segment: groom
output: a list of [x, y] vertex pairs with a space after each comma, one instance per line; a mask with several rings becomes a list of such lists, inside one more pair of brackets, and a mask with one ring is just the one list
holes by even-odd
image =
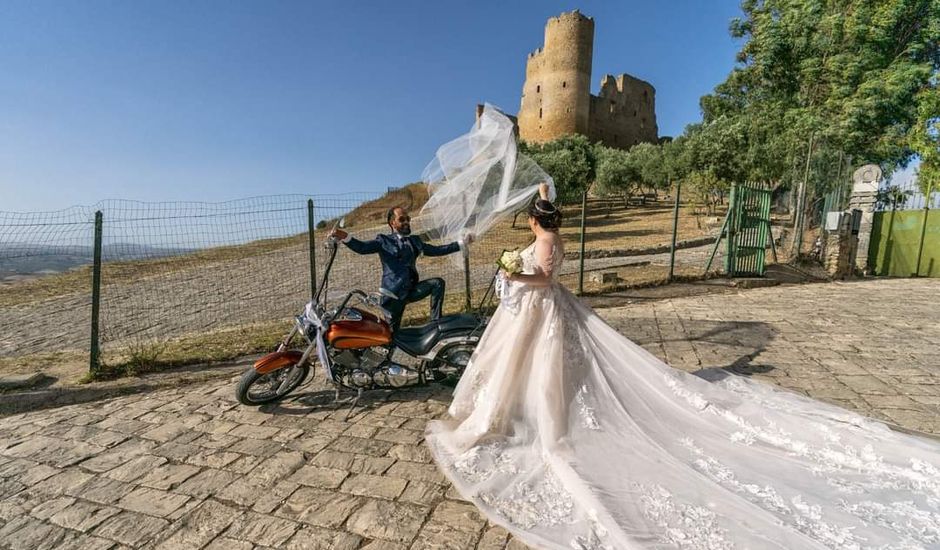
[[472, 241], [472, 236], [443, 246], [436, 246], [425, 243], [419, 238], [411, 235], [410, 216], [405, 208], [397, 207], [387, 210], [387, 221], [392, 233], [377, 235], [375, 239], [368, 241], [357, 240], [341, 229], [334, 229], [330, 235], [340, 240], [350, 249], [359, 254], [379, 254], [383, 269], [381, 289], [384, 296], [382, 306], [392, 314], [391, 324], [393, 333], [398, 330], [406, 304], [431, 296], [430, 309], [431, 321], [441, 317], [446, 282], [440, 278], [420, 280], [415, 266], [417, 257], [423, 253], [429, 256], [442, 256], [457, 252], [464, 246]]

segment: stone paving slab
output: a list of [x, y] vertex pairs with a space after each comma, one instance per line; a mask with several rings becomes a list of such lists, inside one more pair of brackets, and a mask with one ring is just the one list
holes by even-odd
[[[0, 417], [0, 546], [3, 550], [48, 548], [257, 550], [264, 549], [525, 549], [502, 528], [491, 525], [471, 504], [463, 502], [437, 469], [421, 439], [427, 420], [445, 415], [451, 390], [440, 386], [367, 394], [364, 407], [347, 420], [329, 404], [333, 396], [319, 377], [283, 403], [257, 409], [242, 408], [234, 400], [235, 378], [84, 404]], [[910, 429], [940, 437], [940, 311], [923, 298], [940, 294], [939, 280], [882, 280], [769, 288], [644, 303], [600, 311], [613, 326], [677, 368], [692, 371], [731, 370]]]

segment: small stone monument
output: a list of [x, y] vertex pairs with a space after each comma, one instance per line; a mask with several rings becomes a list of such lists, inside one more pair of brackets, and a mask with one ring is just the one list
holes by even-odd
[[616, 271], [596, 271], [598, 272], [593, 272], [589, 275], [589, 279], [591, 282], [604, 284], [611, 283], [616, 283], [619, 279], [618, 275]]
[[849, 202], [849, 209], [861, 211], [854, 216], [860, 216], [860, 223], [854, 224], [851, 230], [854, 234], [857, 226], [857, 247], [855, 251], [854, 265], [859, 270], [867, 274], [871, 273], [868, 264], [868, 253], [878, 187], [882, 177], [882, 170], [878, 165], [868, 164], [857, 169], [853, 175], [853, 187]]

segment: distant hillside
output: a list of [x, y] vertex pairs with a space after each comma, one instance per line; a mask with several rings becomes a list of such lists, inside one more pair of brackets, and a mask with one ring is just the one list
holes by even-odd
[[[164, 248], [132, 243], [118, 243], [104, 244], [102, 252], [103, 260], [110, 264], [109, 280], [126, 271], [128, 279], [139, 276], [139, 272], [150, 270], [191, 268], [205, 263], [255, 255], [293, 246], [306, 246], [307, 236], [305, 232], [301, 234], [261, 239], [241, 244], [196, 248]], [[45, 276], [63, 273], [91, 264], [93, 260], [93, 246], [54, 246], [30, 243], [20, 243], [0, 242], [0, 280], [17, 280], [25, 276], [41, 275]], [[355, 228], [385, 225], [386, 213], [389, 208], [401, 206], [416, 214], [428, 200], [427, 186], [419, 182], [395, 189], [376, 199], [362, 203], [344, 215], [346, 227]], [[335, 218], [322, 221], [321, 226], [330, 227], [336, 222]]]
[[[377, 199], [365, 202], [344, 215], [346, 227], [354, 227], [385, 224], [387, 209], [394, 207], [403, 207], [409, 210], [412, 214], [416, 214], [424, 205], [428, 199], [427, 185], [422, 182], [416, 182], [390, 191]], [[322, 226], [329, 227], [336, 222], [336, 218], [323, 221]]]
[[[38, 273], [62, 272], [92, 263], [94, 251], [92, 246], [56, 246], [26, 243], [0, 243], [0, 279], [15, 275], [26, 275]], [[131, 243], [113, 243], [102, 246], [102, 256], [105, 261], [128, 261], [146, 259], [153, 259], [190, 253], [194, 249], [174, 248], [163, 248]]]

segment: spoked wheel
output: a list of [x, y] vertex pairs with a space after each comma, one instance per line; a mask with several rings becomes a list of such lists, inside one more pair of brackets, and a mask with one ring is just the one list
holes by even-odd
[[261, 374], [253, 368], [243, 374], [236, 390], [237, 401], [245, 405], [259, 405], [279, 400], [298, 387], [306, 378], [309, 372], [309, 365], [305, 364], [278, 369], [272, 372]]
[[435, 375], [434, 379], [447, 385], [455, 385], [468, 365], [475, 349], [477, 343], [457, 343], [446, 347], [439, 353], [435, 359], [433, 366]]

